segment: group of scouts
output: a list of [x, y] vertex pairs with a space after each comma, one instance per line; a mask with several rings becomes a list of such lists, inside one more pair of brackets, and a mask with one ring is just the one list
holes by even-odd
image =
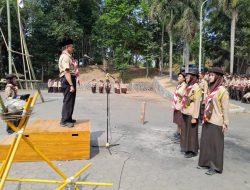
[[[99, 94], [100, 93], [104, 93], [104, 88], [106, 92], [106, 93], [110, 93], [112, 86], [110, 80], [106, 80], [106, 82], [105, 82], [102, 80], [101, 79], [98, 83]], [[119, 81], [115, 81], [114, 88], [114, 92], [117, 94], [123, 93], [126, 94], [127, 92], [127, 85], [122, 83], [121, 85]], [[97, 82], [96, 79], [93, 79], [91, 82], [91, 87], [92, 93], [96, 93], [97, 86]]]
[[[229, 122], [228, 114], [229, 108], [229, 95], [227, 90], [223, 83], [224, 79], [224, 73], [222, 69], [214, 66], [208, 73], [200, 73], [196, 70], [190, 70], [186, 73], [178, 73], [178, 85], [174, 94], [173, 103], [173, 121], [178, 127], [175, 136], [176, 139], [180, 138], [180, 147], [181, 153], [183, 153], [185, 158], [191, 158], [198, 155], [198, 149], [199, 151], [199, 160], [197, 168], [200, 169], [206, 169], [206, 175], [212, 175], [218, 173], [222, 173], [223, 169], [224, 138], [224, 131], [228, 128]], [[200, 122], [202, 125], [202, 130], [200, 144], [198, 140], [198, 127]]]
[[61, 81], [59, 80], [55, 80], [49, 79], [48, 82], [48, 93], [60, 93], [62, 92], [62, 88]]
[[225, 86], [228, 90], [230, 98], [238, 101], [242, 101], [244, 103], [250, 103], [250, 76], [245, 75], [245, 76], [230, 75], [226, 75], [225, 78]]

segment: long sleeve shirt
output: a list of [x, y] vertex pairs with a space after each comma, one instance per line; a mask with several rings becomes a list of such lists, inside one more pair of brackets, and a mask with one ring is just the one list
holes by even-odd
[[[223, 126], [223, 124], [227, 125], [228, 127], [229, 123], [229, 115], [228, 117], [229, 109], [229, 96], [228, 92], [225, 87], [221, 87], [215, 95], [214, 95], [212, 100], [213, 104], [213, 108], [211, 117], [209, 121], [208, 122], [219, 126]], [[220, 99], [219, 101], [219, 98], [220, 95], [222, 95]]]
[[183, 114], [190, 115], [193, 117], [191, 118], [198, 119], [200, 110], [201, 97], [202, 91], [201, 93], [201, 89], [197, 83], [195, 83], [187, 95], [187, 97], [188, 97], [190, 101], [190, 105], [187, 105], [189, 106], [183, 108], [182, 111]]

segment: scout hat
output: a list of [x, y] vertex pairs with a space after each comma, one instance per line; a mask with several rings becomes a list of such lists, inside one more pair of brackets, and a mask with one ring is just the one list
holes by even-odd
[[211, 68], [209, 72], [211, 73], [215, 73], [220, 75], [224, 75], [224, 74], [223, 70], [219, 67], [213, 67], [212, 70]]
[[185, 74], [190, 74], [195, 76], [199, 76], [199, 73], [197, 69], [189, 69], [189, 71]]
[[7, 79], [12, 79], [16, 77], [16, 75], [14, 74], [8, 74], [4, 77]]

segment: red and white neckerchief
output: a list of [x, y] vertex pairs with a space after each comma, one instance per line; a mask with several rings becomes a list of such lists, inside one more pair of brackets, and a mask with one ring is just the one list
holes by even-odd
[[186, 88], [186, 93], [184, 95], [182, 99], [182, 109], [183, 111], [186, 107], [186, 102], [188, 95], [188, 94], [190, 91], [191, 88], [192, 90], [193, 85], [191, 85]]
[[76, 73], [75, 72], [76, 77], [76, 81], [79, 86], [80, 86], [79, 73], [79, 69], [78, 64], [76, 60], [72, 58], [72, 64], [74, 65]]
[[176, 107], [178, 99], [178, 92], [177, 94], [178, 89], [182, 86], [181, 85], [182, 84], [177, 85], [173, 98], [172, 105], [173, 110], [175, 111], [176, 109]]
[[77, 61], [75, 59], [74, 60], [72, 56], [67, 53], [63, 51], [63, 55], [64, 54], [68, 55], [71, 59], [71, 63], [69, 64], [73, 64], [74, 68], [76, 73], [75, 72], [76, 80], [77, 83], [80, 87], [79, 73], [79, 69]]
[[221, 88], [223, 86], [220, 86], [218, 87], [211, 93], [207, 96], [205, 102], [205, 106], [204, 115], [202, 123], [204, 123], [208, 121], [208, 117], [207, 119], [206, 115], [209, 108], [209, 106], [215, 94], [217, 94], [217, 93]]

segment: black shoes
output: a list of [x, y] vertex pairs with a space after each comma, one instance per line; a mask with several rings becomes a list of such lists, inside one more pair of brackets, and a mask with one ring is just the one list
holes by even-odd
[[69, 122], [76, 123], [76, 121], [77, 120], [73, 119]]
[[191, 158], [196, 156], [196, 154], [192, 152], [186, 152], [184, 156], [186, 158]]
[[74, 123], [76, 123], [76, 120], [74, 119], [70, 119], [72, 120], [67, 120], [66, 122], [62, 122], [61, 120], [60, 125], [62, 127], [64, 127], [70, 128], [74, 127]]
[[197, 166], [196, 168], [201, 170], [205, 170], [209, 168], [207, 167]]
[[60, 125], [62, 127], [70, 128], [74, 127], [74, 123], [66, 122], [61, 122]]
[[176, 132], [175, 131], [174, 135], [173, 135], [175, 140], [180, 140], [180, 133]]
[[213, 175], [217, 173], [217, 171], [211, 168], [204, 174], [211, 175]]

